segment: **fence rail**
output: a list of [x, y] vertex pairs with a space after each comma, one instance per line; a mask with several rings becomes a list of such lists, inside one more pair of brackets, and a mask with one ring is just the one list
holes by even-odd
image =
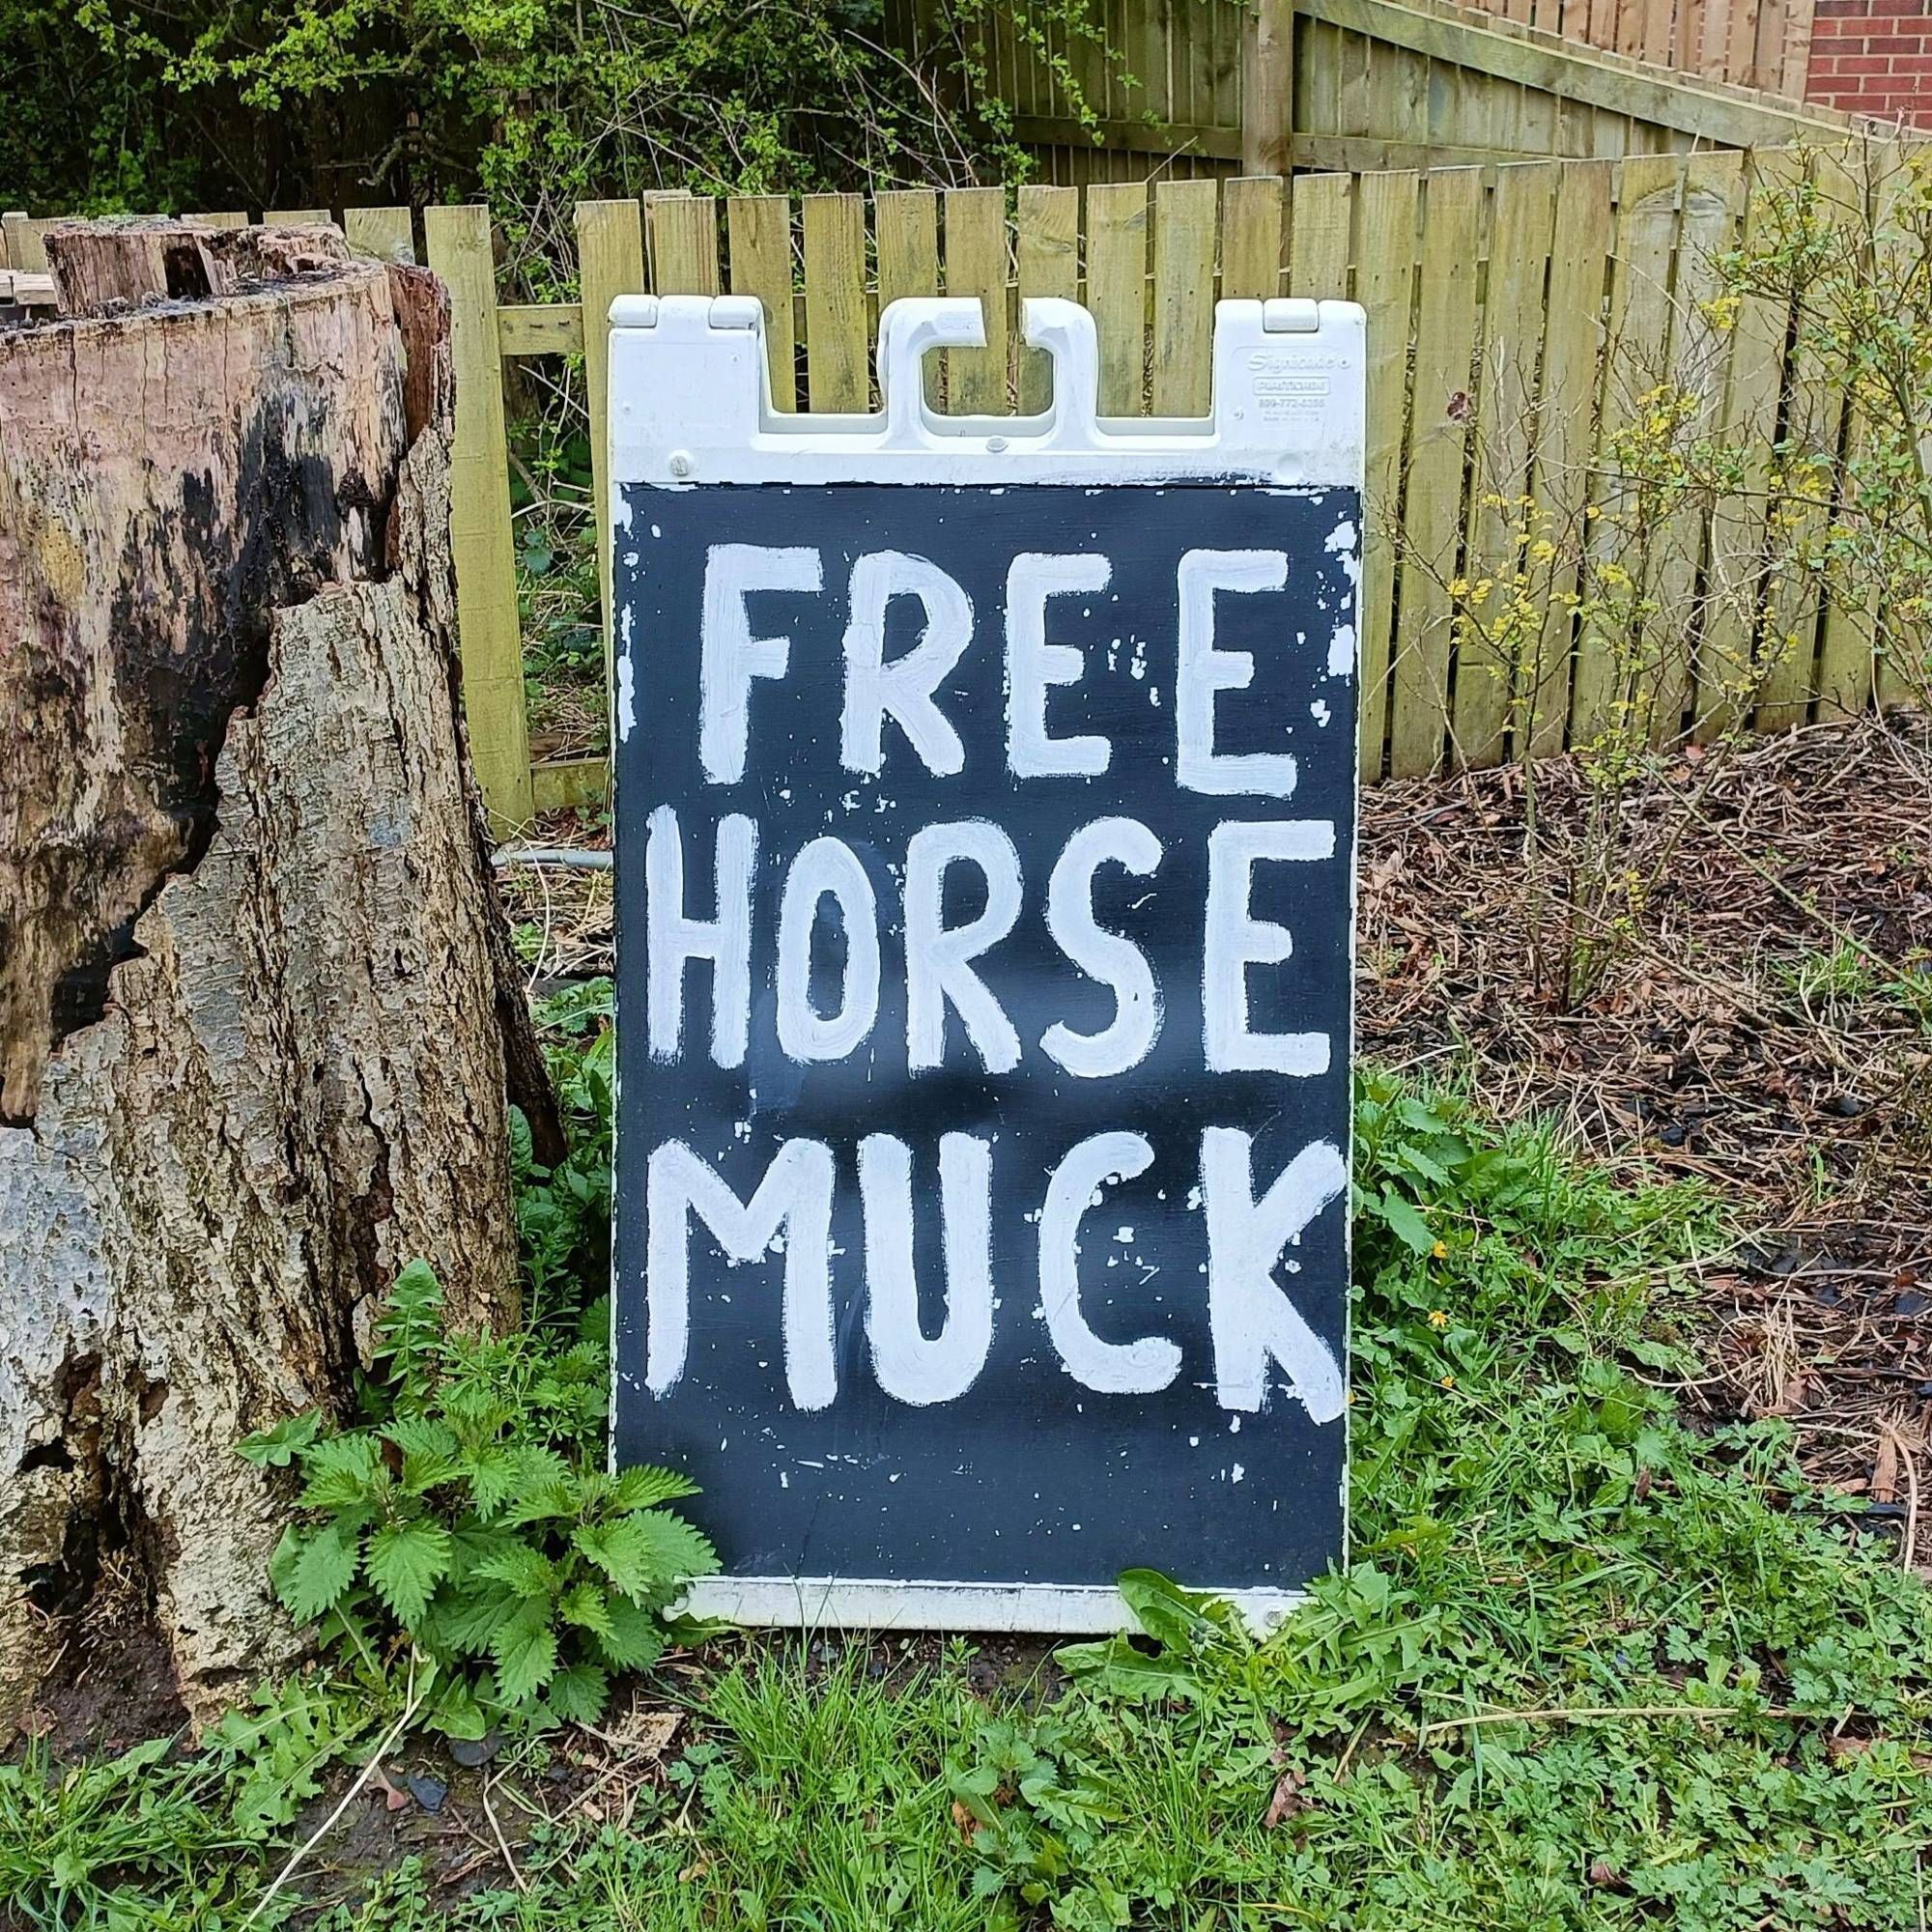
[[[1369, 513], [1361, 630], [1363, 772], [1370, 778], [1543, 754], [1596, 738], [1634, 696], [1662, 740], [1713, 731], [1726, 715], [1725, 664], [1750, 659], [1764, 618], [1788, 645], [1750, 702], [1765, 728], [1867, 706], [1875, 692], [1869, 611], [1836, 610], [1812, 583], [1748, 589], [1764, 540], [1762, 492], [1680, 512], [1670, 544], [1649, 558], [1660, 626], [1682, 625], [1681, 648], [1656, 652], [1628, 692], [1608, 653], [1569, 618], [1559, 568], [1532, 678], [1457, 638], [1454, 580], [1505, 572], [1525, 544], [1506, 511], [1527, 497], [1554, 528], [1617, 507], [1619, 440], [1665, 386], [1695, 413], [1690, 430], [1738, 440], [1767, 468], [1775, 444], [1838, 458], [1844, 399], [1793, 347], [1786, 310], [1760, 299], [1727, 327], [1712, 319], [1718, 258], [1748, 232], [1757, 189], [1809, 178], [1841, 206], [1873, 192], [1869, 153], [1707, 152], [1410, 171], [1020, 188], [1011, 209], [1001, 189], [584, 203], [576, 209], [580, 303], [498, 304], [488, 211], [472, 205], [430, 209], [424, 218], [425, 258], [451, 289], [458, 405], [452, 519], [466, 696], [473, 756], [490, 807], [504, 823], [605, 795], [602, 758], [530, 762], [517, 600], [501, 365], [518, 357], [582, 355], [591, 403], [594, 497], [605, 501], [602, 398], [610, 301], [620, 293], [734, 293], [762, 298], [776, 407], [855, 412], [870, 408], [878, 309], [902, 295], [976, 295], [987, 307], [987, 348], [949, 353], [934, 386], [943, 408], [980, 414], [1040, 407], [1043, 360], [1019, 343], [1017, 301], [1030, 294], [1081, 298], [1096, 313], [1104, 413], [1202, 414], [1208, 409], [1212, 301], [1217, 298], [1353, 297], [1369, 313]], [[355, 210], [344, 218], [353, 242], [393, 257], [414, 251], [408, 210]], [[7, 216], [9, 262], [33, 268], [33, 224]], [[1748, 611], [1697, 594], [1725, 579], [1747, 584]], [[608, 656], [611, 590], [601, 582]]]

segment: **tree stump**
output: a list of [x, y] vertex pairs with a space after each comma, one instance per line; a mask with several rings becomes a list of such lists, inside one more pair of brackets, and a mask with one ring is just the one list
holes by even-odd
[[517, 1297], [505, 1084], [554, 1152], [556, 1123], [495, 891], [457, 707], [447, 513], [447, 304], [427, 274], [352, 259], [333, 229], [198, 233], [174, 222], [56, 229], [46, 239], [62, 321], [0, 328], [0, 1732], [18, 1719], [105, 1562], [136, 1578], [189, 1711], [200, 1716], [297, 1649], [264, 1577], [289, 1500], [232, 1450], [241, 1435], [297, 1410], [345, 1403], [382, 1294], [417, 1255], [436, 1265], [458, 1322], [509, 1320]]

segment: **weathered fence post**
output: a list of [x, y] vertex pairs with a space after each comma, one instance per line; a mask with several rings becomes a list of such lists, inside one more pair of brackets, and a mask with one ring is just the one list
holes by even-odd
[[1294, 11], [1293, 0], [1255, 0], [1245, 21], [1241, 84], [1241, 162], [1244, 175], [1288, 175], [1293, 165], [1293, 105], [1294, 64]]

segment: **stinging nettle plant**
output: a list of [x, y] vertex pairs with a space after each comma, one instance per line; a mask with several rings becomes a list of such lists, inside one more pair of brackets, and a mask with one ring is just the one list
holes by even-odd
[[648, 1667], [666, 1645], [665, 1611], [687, 1579], [718, 1567], [708, 1540], [663, 1505], [695, 1492], [689, 1480], [665, 1468], [634, 1467], [612, 1475], [603, 1465], [610, 1378], [601, 1302], [585, 1315], [582, 1337], [560, 1347], [532, 1330], [496, 1338], [446, 1333], [440, 1288], [428, 1264], [416, 1261], [400, 1274], [379, 1322], [377, 1405], [387, 1412], [368, 1426], [332, 1430], [313, 1411], [245, 1439], [239, 1452], [259, 1464], [298, 1470], [305, 1523], [289, 1528], [271, 1565], [271, 1581], [292, 1615], [319, 1626], [323, 1648], [338, 1662], [385, 1683], [393, 1657], [412, 1652], [419, 1687], [427, 1669], [426, 1722], [455, 1737], [481, 1738], [495, 1723], [595, 1722], [614, 1673]]

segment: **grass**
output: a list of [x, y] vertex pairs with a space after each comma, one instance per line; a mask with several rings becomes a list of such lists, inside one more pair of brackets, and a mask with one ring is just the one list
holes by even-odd
[[[917, 1670], [896, 1651], [768, 1640], [721, 1645], [717, 1668], [660, 1687], [688, 1707], [682, 1751], [641, 1785], [627, 1830], [582, 1816], [541, 1827], [520, 1853], [520, 1882], [456, 1898], [412, 1862], [311, 1921], [323, 1932], [658, 1932], [737, 1925], [814, 1932], [1146, 1927], [1200, 1932], [1313, 1924], [1523, 1932], [1667, 1925], [1690, 1932], [1925, 1925], [1932, 1830], [1932, 1628], [1926, 1593], [1856, 1509], [1806, 1488], [1777, 1424], [1693, 1430], [1669, 1392], [1696, 1364], [1685, 1341], [1696, 1264], [1727, 1239], [1722, 1205], [1684, 1185], [1624, 1187], [1570, 1159], [1548, 1127], [1491, 1123], [1463, 1097], [1366, 1075], [1358, 1103], [1351, 1558], [1267, 1641], [1146, 1572], [1123, 1580], [1148, 1635], [1064, 1648], [1060, 1693], [975, 1696], [957, 1645]], [[256, 1795], [252, 1837], [223, 1808], [247, 1756], [221, 1772], [154, 1762], [76, 1804], [61, 1772], [29, 1757], [0, 1783], [0, 1896], [34, 1926], [239, 1926], [289, 1835]], [[562, 1014], [579, 1065], [606, 1035], [594, 1000]], [[539, 1192], [531, 1221], [554, 1302], [562, 1248]], [[56, 1889], [45, 1850], [57, 1829], [93, 1888]], [[604, 1104], [599, 1079], [572, 1085], [587, 1120]]]
[[1774, 962], [1775, 980], [1810, 1020], [1842, 1028], [1868, 1019], [1915, 1020], [1922, 1027], [1932, 1027], [1932, 980], [1927, 977], [1925, 960], [1914, 958], [1903, 973], [1893, 968], [1868, 949], [1846, 936], [1828, 949], [1808, 951], [1794, 959]]

